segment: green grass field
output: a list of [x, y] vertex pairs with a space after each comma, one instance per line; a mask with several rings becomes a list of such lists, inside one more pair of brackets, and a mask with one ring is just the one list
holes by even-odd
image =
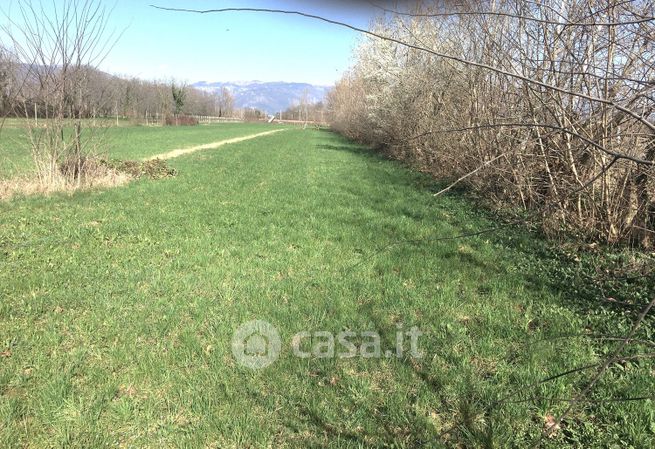
[[[276, 128], [280, 126], [258, 123], [225, 123], [214, 125], [207, 125], [192, 127], [144, 127], [146, 126], [87, 128], [83, 133], [83, 137], [90, 141], [99, 143], [99, 152], [112, 158], [123, 159], [139, 159], [175, 149], [188, 147], [265, 131]], [[0, 179], [7, 179], [28, 172], [32, 166], [32, 160], [29, 148], [28, 135], [24, 127], [24, 122], [14, 120], [8, 122], [6, 127], [0, 130]]]
[[[539, 383], [559, 372], [598, 362], [610, 349], [587, 337], [560, 337], [581, 334], [590, 319], [542, 274], [548, 262], [531, 235], [514, 230], [453, 239], [495, 226], [459, 194], [434, 198], [439, 186], [426, 176], [412, 172], [325, 131], [291, 129], [283, 132], [170, 160], [179, 176], [162, 180], [139, 180], [122, 187], [46, 197], [17, 198], [0, 204], [0, 448], [187, 447], [526, 447], [540, 435], [547, 415], [558, 415], [584, 386], [589, 370]], [[591, 395], [600, 401], [578, 406], [554, 437], [543, 440], [542, 447], [648, 447], [655, 436], [653, 401], [601, 402], [607, 398], [653, 394], [652, 364], [623, 363]], [[384, 348], [393, 346], [397, 330], [414, 326], [426, 334], [418, 339], [423, 358], [297, 358], [290, 342], [297, 332], [378, 331]], [[131, 158], [260, 131], [258, 126], [221, 125], [186, 129], [126, 128], [115, 131], [113, 156]], [[257, 371], [237, 364], [231, 350], [232, 334], [239, 325], [255, 318], [276, 325], [283, 342], [279, 360]]]

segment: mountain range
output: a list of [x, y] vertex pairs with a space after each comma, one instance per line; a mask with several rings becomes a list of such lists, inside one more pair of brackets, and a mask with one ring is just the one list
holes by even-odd
[[273, 114], [299, 104], [304, 96], [309, 103], [315, 103], [324, 100], [327, 93], [331, 88], [327, 86], [322, 86], [305, 83], [283, 82], [263, 82], [259, 81], [241, 82], [213, 82], [202, 81], [192, 84], [193, 87], [209, 92], [219, 91], [224, 87], [228, 89], [234, 98], [235, 106], [239, 108], [255, 108]]

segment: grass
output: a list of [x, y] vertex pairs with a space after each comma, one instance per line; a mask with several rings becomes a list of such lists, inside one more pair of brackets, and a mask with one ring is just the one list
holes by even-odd
[[3, 128], [0, 132], [0, 180], [5, 179], [9, 179], [21, 174], [30, 169], [32, 165], [32, 160], [28, 145], [27, 136], [25, 130], [18, 128]]
[[[544, 274], [549, 261], [533, 250], [542, 244], [517, 231], [447, 239], [495, 226], [460, 195], [434, 198], [435, 182], [324, 131], [288, 131], [171, 160], [179, 176], [158, 181], [140, 180], [119, 188], [47, 197], [19, 198], [0, 204], [0, 447], [8, 447], [490, 447], [526, 447], [540, 434], [547, 416], [558, 414], [585, 384], [585, 371], [539, 384], [540, 380], [565, 370], [599, 361], [604, 348], [588, 337], [556, 338], [581, 333], [590, 320]], [[655, 434], [652, 401], [593, 403], [577, 409], [545, 447], [648, 447]], [[416, 326], [426, 334], [418, 339], [425, 358], [297, 358], [292, 354], [290, 340], [299, 331], [377, 331], [386, 349], [393, 344], [398, 327]], [[230, 344], [233, 332], [242, 323], [256, 318], [275, 324], [283, 341], [281, 358], [263, 370], [250, 370], [235, 363]], [[593, 398], [643, 394], [655, 390], [651, 364], [622, 363], [615, 383], [603, 382]], [[150, 140], [175, 146], [194, 133], [210, 133], [209, 128], [165, 130], [133, 129], [123, 139], [134, 147], [116, 148], [117, 154], [146, 155], [150, 150], [137, 143]]]
[[[223, 123], [212, 125], [205, 125], [193, 127], [142, 127], [144, 126], [86, 128], [83, 135], [91, 141], [100, 143], [99, 151], [112, 158], [123, 159], [139, 159], [158, 154], [178, 148], [183, 148], [270, 130], [276, 126], [259, 123]], [[10, 120], [0, 132], [0, 179], [7, 179], [24, 173], [30, 170], [32, 166], [32, 160], [28, 144], [28, 139], [26, 131], [15, 118]]]

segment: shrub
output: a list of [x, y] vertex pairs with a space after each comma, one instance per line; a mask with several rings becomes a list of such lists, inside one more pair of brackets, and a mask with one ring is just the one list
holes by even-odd
[[[625, 2], [594, 14], [593, 22], [621, 23], [615, 26], [582, 26], [591, 20], [587, 12], [597, 9], [593, 0], [548, 1], [540, 2], [497, 1], [498, 16], [486, 12], [488, 2], [464, 2], [456, 21], [431, 2], [419, 2], [421, 15], [388, 17], [375, 23], [373, 31], [398, 41], [363, 40], [353, 68], [337, 84], [328, 97], [332, 128], [446, 181], [460, 182], [493, 206], [512, 213], [519, 209], [539, 218], [544, 230], [550, 234], [568, 232], [607, 243], [626, 242], [641, 244], [645, 248], [655, 248], [655, 104], [652, 93], [655, 63], [635, 49], [647, 46], [644, 36], [655, 33], [655, 21], [639, 21], [654, 14], [651, 2]], [[540, 18], [526, 21], [518, 16]], [[397, 44], [405, 41], [416, 48]]]
[[167, 116], [165, 120], [165, 126], [195, 126], [199, 124], [198, 120], [194, 117], [190, 116], [181, 115], [179, 116]]

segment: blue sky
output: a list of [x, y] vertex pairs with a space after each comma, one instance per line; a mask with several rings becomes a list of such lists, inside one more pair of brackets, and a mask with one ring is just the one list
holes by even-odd
[[161, 6], [200, 9], [231, 7], [259, 7], [300, 10], [344, 21], [366, 29], [376, 10], [365, 2], [335, 2], [315, 0], [295, 1], [227, 0], [118, 0], [112, 12], [110, 28], [123, 32], [121, 38], [101, 65], [102, 69], [114, 74], [151, 79], [168, 79], [172, 77], [189, 82], [204, 81], [246, 81], [250, 80], [306, 82], [323, 85], [332, 85], [350, 65], [352, 52], [359, 39], [358, 34], [346, 29], [300, 17], [252, 13], [192, 14], [165, 12], [148, 7], [151, 3]]

